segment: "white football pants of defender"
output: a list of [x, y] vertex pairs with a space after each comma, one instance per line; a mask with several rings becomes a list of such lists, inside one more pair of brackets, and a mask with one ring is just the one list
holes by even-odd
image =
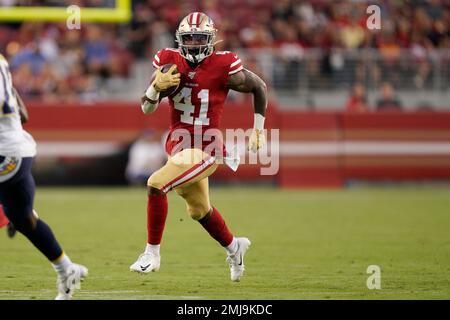
[[205, 216], [211, 209], [211, 205], [209, 199], [208, 177], [217, 169], [218, 165], [215, 158], [199, 149], [186, 149], [170, 157], [164, 166], [160, 169], [152, 174], [148, 180], [147, 185], [160, 190], [165, 193], [175, 189], [177, 194], [185, 199], [187, 207], [187, 211], [191, 218], [195, 220], [199, 220]]

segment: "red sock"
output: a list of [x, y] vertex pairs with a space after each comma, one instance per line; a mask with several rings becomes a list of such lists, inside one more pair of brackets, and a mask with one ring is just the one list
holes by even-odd
[[0, 206], [0, 228], [1, 228], [9, 223], [9, 221], [5, 214], [4, 213], [4, 212], [1, 205]]
[[212, 212], [208, 213], [205, 217], [199, 220], [200, 224], [204, 227], [209, 234], [224, 247], [226, 247], [232, 243], [233, 237], [232, 233], [231, 233], [222, 217], [216, 208], [213, 207]]
[[168, 209], [167, 197], [165, 193], [160, 195], [148, 195], [147, 219], [148, 243], [154, 245], [159, 245], [161, 241], [165, 225]]

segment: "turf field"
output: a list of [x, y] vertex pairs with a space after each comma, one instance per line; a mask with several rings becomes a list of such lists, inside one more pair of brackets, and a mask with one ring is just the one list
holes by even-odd
[[[37, 192], [36, 208], [42, 218], [51, 225], [64, 248], [72, 259], [89, 267], [91, 275], [74, 298], [81, 299], [450, 299], [450, 188], [367, 189], [312, 191], [282, 191], [269, 188], [243, 188], [213, 188], [211, 196], [214, 205], [218, 207], [235, 234], [248, 236], [253, 244], [246, 257], [246, 274], [240, 283], [231, 283], [224, 252], [196, 222], [190, 220], [184, 212], [184, 203], [175, 194], [170, 195], [169, 217], [163, 241], [161, 271], [144, 276], [129, 272], [129, 266], [143, 250], [146, 238], [146, 189], [108, 188], [63, 189], [41, 188]], [[0, 230], [0, 299], [53, 299], [56, 294], [54, 272], [44, 258], [20, 235], [11, 241], [4, 230]], [[378, 265], [381, 269], [381, 290], [369, 290], [366, 285], [368, 265]]]

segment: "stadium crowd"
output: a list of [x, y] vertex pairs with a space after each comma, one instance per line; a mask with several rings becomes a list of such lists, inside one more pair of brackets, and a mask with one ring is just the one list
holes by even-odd
[[[306, 66], [309, 77], [323, 79], [336, 83], [340, 81], [339, 74], [344, 58], [335, 52], [363, 48], [372, 48], [378, 52], [382, 60], [378, 69], [371, 70], [380, 88], [386, 80], [394, 84], [403, 80], [394, 71], [401, 66], [403, 48], [407, 49], [415, 60], [414, 85], [418, 88], [424, 87], [432, 71], [429, 55], [437, 49], [450, 49], [450, 4], [443, 0], [371, 1], [370, 4], [377, 4], [381, 7], [382, 30], [369, 30], [366, 26], [368, 3], [364, 1], [286, 0], [232, 0], [224, 1], [212, 0], [198, 1], [134, 0], [133, 5], [133, 20], [127, 24], [83, 24], [80, 30], [67, 30], [65, 23], [3, 23], [0, 27], [0, 51], [10, 59], [16, 85], [26, 98], [69, 101], [74, 99], [91, 100], [101, 98], [102, 89], [115, 79], [127, 78], [130, 74], [130, 67], [135, 60], [148, 59], [160, 48], [174, 45], [174, 32], [181, 18], [190, 12], [200, 10], [212, 17], [219, 30], [219, 38], [224, 40], [216, 45], [220, 49], [235, 50], [272, 48], [278, 63], [272, 75], [280, 88], [298, 87], [300, 75], [304, 70], [300, 61], [308, 49], [319, 48], [326, 54], [317, 63]], [[61, 1], [51, 0], [1, 0], [2, 5], [38, 5], [75, 4], [91, 6], [100, 5], [111, 6], [111, 0], [97, 0]], [[352, 68], [352, 77], [348, 81], [349, 86], [361, 81], [363, 77], [357, 66]], [[246, 55], [246, 64], [259, 71], [256, 59]], [[409, 71], [400, 69], [399, 73]], [[447, 68], [450, 61], [447, 56]]]

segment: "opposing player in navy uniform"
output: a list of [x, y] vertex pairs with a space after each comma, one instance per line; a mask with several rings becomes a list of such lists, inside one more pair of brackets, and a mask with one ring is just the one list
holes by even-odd
[[86, 267], [73, 263], [62, 249], [49, 226], [39, 217], [33, 209], [35, 190], [35, 183], [31, 171], [33, 160], [36, 153], [36, 144], [32, 136], [23, 129], [22, 123], [28, 121], [28, 112], [22, 100], [13, 86], [8, 64], [5, 58], [0, 54], [0, 202], [7, 217], [17, 230], [28, 238], [31, 243], [50, 261], [57, 274], [57, 287], [58, 291], [57, 300], [70, 300], [75, 289], [79, 287], [80, 281], [87, 276], [88, 272]]

